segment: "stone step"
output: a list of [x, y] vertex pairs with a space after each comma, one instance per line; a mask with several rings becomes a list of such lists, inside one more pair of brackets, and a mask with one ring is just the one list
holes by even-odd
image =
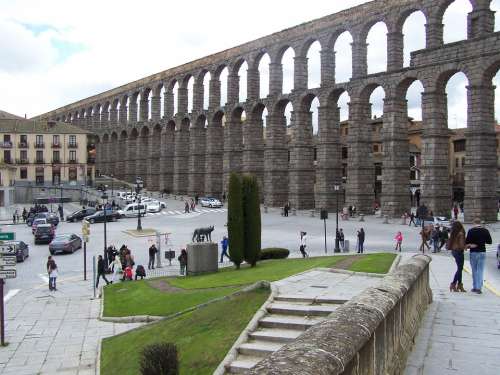
[[324, 318], [320, 317], [304, 317], [300, 316], [286, 315], [273, 314], [262, 318], [259, 322], [259, 327], [269, 328], [290, 329], [301, 330], [305, 330], [314, 325], [324, 320]]
[[227, 373], [232, 374], [244, 374], [252, 368], [259, 362], [264, 358], [243, 355], [239, 354], [236, 360], [231, 363], [226, 370]]
[[256, 341], [248, 342], [243, 344], [238, 347], [238, 352], [241, 354], [254, 357], [261, 357], [263, 358], [276, 351], [286, 344], [282, 343], [269, 342], [257, 340]]
[[283, 329], [261, 328], [256, 331], [250, 333], [249, 336], [252, 339], [264, 341], [276, 342], [283, 343], [288, 343], [293, 341], [304, 332], [303, 330]]
[[301, 304], [290, 303], [282, 302], [275, 302], [268, 306], [267, 311], [272, 314], [294, 315], [301, 316], [327, 316], [335, 310], [339, 306], [337, 305]]
[[321, 296], [313, 298], [302, 295], [288, 295], [285, 294], [274, 297], [274, 301], [291, 302], [297, 303], [322, 304], [343, 304], [349, 301], [345, 299], [326, 297], [321, 297]]

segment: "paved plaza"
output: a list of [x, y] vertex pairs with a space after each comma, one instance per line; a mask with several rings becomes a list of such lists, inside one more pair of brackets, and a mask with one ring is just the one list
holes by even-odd
[[[26, 241], [30, 246], [30, 257], [18, 265], [18, 278], [6, 281], [7, 340], [10, 346], [0, 349], [0, 374], [85, 374], [96, 373], [100, 339], [134, 328], [134, 324], [105, 323], [97, 320], [100, 309], [100, 299], [93, 299], [93, 289], [90, 281], [83, 281], [83, 250], [55, 257], [60, 270], [57, 292], [48, 292], [45, 264], [48, 254], [48, 245], [34, 245], [30, 228], [24, 225], [2, 227], [2, 230], [14, 230], [18, 239]], [[485, 367], [485, 374], [493, 373], [484, 357], [498, 358], [500, 351], [494, 340], [499, 334], [499, 321], [493, 313], [499, 310], [499, 297], [487, 291], [483, 296], [468, 294], [451, 294], [446, 290], [454, 269], [453, 259], [444, 252], [435, 256], [431, 266], [435, 303], [430, 307], [414, 353], [409, 362], [408, 375], [435, 373], [442, 367], [459, 374], [480, 359]], [[191, 240], [193, 228], [215, 224], [213, 239], [218, 241], [227, 233], [225, 209], [202, 209], [190, 214], [183, 214], [183, 201], [166, 198], [167, 208], [165, 213], [145, 216], [142, 226], [170, 233], [168, 246], [162, 237], [162, 251], [171, 248], [177, 252]], [[324, 235], [323, 222], [317, 217], [310, 217], [310, 211], [299, 211], [296, 216], [282, 217], [279, 210], [272, 209], [262, 215], [262, 247], [278, 246], [290, 248], [292, 257], [298, 257], [299, 231], [308, 232], [308, 252], [313, 256], [324, 255]], [[367, 233], [366, 252], [393, 251], [395, 232], [403, 231], [403, 258], [413, 255], [418, 245], [418, 228], [401, 225], [399, 220], [386, 224], [378, 217], [367, 217], [364, 223], [357, 220], [339, 221], [351, 245], [351, 253], [355, 244], [356, 230], [362, 226]], [[122, 231], [136, 227], [136, 219], [123, 219], [107, 225], [107, 243], [119, 247], [123, 242], [131, 248], [137, 264], [147, 264], [147, 249], [153, 239], [132, 237]], [[92, 279], [90, 261], [93, 255], [102, 253], [104, 224], [93, 224], [91, 228], [91, 236], [87, 254], [88, 280]], [[486, 277], [493, 290], [500, 290], [500, 273], [496, 268], [493, 247], [488, 251]], [[327, 221], [327, 254], [333, 255], [335, 224], [334, 216]], [[71, 232], [81, 234], [81, 223], [62, 222], [57, 233]], [[175, 259], [170, 267], [164, 259], [163, 266], [156, 275], [178, 275], [178, 264]], [[317, 287], [328, 283], [321, 273], [311, 274]], [[496, 225], [490, 227], [494, 243], [500, 242], [500, 227]], [[347, 287], [339, 293], [349, 299], [360, 288]], [[467, 351], [467, 344], [481, 344], [482, 354], [475, 354], [476, 349]], [[293, 277], [279, 286], [285, 290], [299, 279]], [[77, 204], [65, 204], [66, 213], [78, 208]], [[470, 287], [470, 276], [466, 275], [465, 284]], [[326, 291], [321, 288], [312, 288], [317, 293]]]

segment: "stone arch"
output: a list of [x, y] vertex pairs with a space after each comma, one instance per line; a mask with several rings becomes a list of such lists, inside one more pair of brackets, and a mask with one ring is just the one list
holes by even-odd
[[[329, 48], [333, 51], [335, 62], [334, 77], [336, 83], [349, 81], [352, 77], [353, 68], [352, 67], [353, 62], [352, 57], [352, 49], [353, 37], [351, 31], [347, 29], [340, 29], [333, 33], [329, 42]], [[342, 48], [346, 48], [349, 50], [337, 50], [338, 47]]]
[[[468, 39], [468, 13], [472, 11], [474, 4], [469, 0], [445, 0], [439, 5], [437, 16], [443, 26], [443, 43], [447, 44], [462, 40]], [[466, 4], [470, 7], [466, 13], [458, 12], [453, 8]], [[454, 28], [458, 24], [462, 24], [464, 28]], [[447, 20], [447, 13], [454, 19]]]
[[[262, 50], [256, 56], [252, 65], [256, 69], [258, 76], [258, 90], [256, 89], [258, 93], [258, 98], [263, 98], [269, 96], [270, 82], [270, 71], [271, 57], [270, 53], [266, 50]], [[268, 62], [266, 66], [265, 62]]]
[[195, 80], [195, 76], [189, 72], [182, 80], [182, 83], [180, 87], [183, 91], [179, 91], [179, 98], [182, 102], [182, 106], [181, 111], [185, 109], [185, 113], [191, 113], [193, 110], [194, 88]]
[[321, 66], [322, 68], [321, 58], [322, 44], [320, 39], [316, 39], [310, 38], [303, 47], [308, 46], [304, 53], [302, 50], [300, 56], [305, 58], [304, 63], [307, 69], [302, 73], [306, 75], [306, 81], [305, 88], [311, 89], [312, 88], [316, 88], [321, 86], [322, 78]]
[[[236, 60], [231, 69], [230, 78], [231, 82], [228, 82], [228, 90], [232, 91], [228, 94], [228, 100], [232, 97], [234, 98], [233, 102], [235, 101], [240, 103], [246, 101], [248, 97], [248, 89], [247, 85], [248, 81], [248, 74], [249, 64], [246, 58], [241, 57]], [[243, 69], [246, 67], [246, 70]]]
[[211, 74], [209, 70], [207, 69], [203, 69], [198, 73], [197, 77], [197, 81], [201, 83], [203, 90], [203, 94], [202, 99], [203, 97], [202, 109], [206, 111], [209, 107], [210, 87]]
[[[362, 30], [361, 36], [361, 40], [367, 43], [367, 55], [366, 61], [368, 74], [383, 72], [388, 71], [389, 56], [388, 43], [389, 23], [384, 19], [376, 19], [367, 23]], [[373, 35], [378, 36], [377, 41], [378, 45], [369, 42]], [[385, 30], [384, 38], [380, 38], [380, 37]]]
[[[424, 8], [413, 7], [403, 11], [396, 23], [396, 33], [402, 33], [403, 43], [403, 67], [406, 67], [410, 65], [411, 52], [421, 49], [425, 49], [427, 47], [426, 34], [426, 25], [428, 21], [428, 17]], [[411, 49], [410, 46], [416, 46]], [[405, 31], [405, 28], [410, 29]], [[418, 40], [416, 40], [418, 36]]]
[[188, 186], [188, 194], [192, 196], [199, 196], [203, 194], [205, 189], [205, 161], [206, 139], [206, 131], [205, 124], [207, 120], [206, 115], [202, 114], [197, 116], [190, 129], [189, 142], [189, 167]]

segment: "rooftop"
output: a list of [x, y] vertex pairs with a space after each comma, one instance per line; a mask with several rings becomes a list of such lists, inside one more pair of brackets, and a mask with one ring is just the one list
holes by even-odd
[[10, 118], [2, 117], [2, 114], [7, 113], [2, 111], [0, 114], [0, 133], [24, 133], [51, 134], [90, 134], [91, 132], [70, 124], [61, 122], [52, 122], [44, 120], [29, 120], [22, 118]]

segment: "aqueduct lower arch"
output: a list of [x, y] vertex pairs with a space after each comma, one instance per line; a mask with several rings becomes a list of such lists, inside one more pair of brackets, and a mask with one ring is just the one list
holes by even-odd
[[[409, 178], [406, 100], [403, 94], [410, 83], [418, 79], [424, 87], [422, 98], [423, 130], [422, 200], [438, 215], [448, 212], [451, 200], [448, 158], [443, 149], [447, 139], [446, 98], [442, 78], [461, 70], [469, 79], [468, 94], [467, 156], [465, 194], [465, 212], [467, 221], [476, 216], [489, 221], [496, 220], [497, 161], [495, 140], [494, 91], [492, 80], [500, 65], [500, 32], [494, 32], [494, 13], [490, 9], [490, 0], [470, 0], [473, 10], [468, 16], [468, 40], [443, 45], [443, 12], [452, 0], [376, 0], [245, 44], [159, 73], [43, 114], [39, 118], [66, 120], [93, 131], [99, 138], [97, 163], [100, 171], [130, 180], [143, 174], [149, 189], [165, 189], [173, 193], [222, 195], [228, 172], [250, 171], [259, 177], [267, 204], [277, 206], [288, 200], [297, 208], [334, 207], [335, 198], [333, 185], [340, 182], [342, 166], [340, 155], [338, 97], [344, 91], [350, 95], [349, 118], [349, 156], [345, 196], [347, 203], [356, 205], [361, 212], [369, 212], [374, 198], [371, 148], [367, 146], [367, 122], [370, 113], [369, 94], [371, 87], [381, 86], [385, 92], [383, 126], [384, 171], [383, 175], [382, 208], [385, 214], [397, 216], [409, 209]], [[382, 20], [387, 26], [387, 72], [367, 75], [366, 29]], [[410, 67], [403, 68], [403, 20], [414, 11], [421, 11], [426, 17], [426, 48], [412, 53]], [[352, 80], [340, 84], [335, 82], [335, 39], [345, 30], [352, 34]], [[313, 40], [321, 44], [321, 85], [308, 90], [307, 46]], [[317, 142], [317, 164], [311, 167], [311, 114], [304, 109], [304, 101], [312, 96], [319, 99], [319, 132]], [[280, 61], [282, 50], [289, 46], [295, 51], [293, 92], [282, 95], [283, 71]], [[260, 99], [259, 60], [265, 54], [270, 55], [269, 96]], [[238, 103], [239, 70], [242, 60], [248, 63], [246, 103]], [[229, 70], [227, 88], [227, 103], [220, 106], [221, 88], [219, 74], [226, 66]], [[292, 125], [287, 129], [281, 103], [293, 104]], [[188, 112], [188, 80], [194, 76], [192, 112]], [[258, 116], [265, 108], [268, 112], [265, 128], [262, 133], [262, 118]], [[176, 114], [172, 88], [178, 83]], [[209, 87], [202, 85], [206, 73], [210, 73]], [[235, 113], [246, 112], [246, 118], [237, 121]], [[203, 108], [207, 89], [209, 94], [208, 110]]]

